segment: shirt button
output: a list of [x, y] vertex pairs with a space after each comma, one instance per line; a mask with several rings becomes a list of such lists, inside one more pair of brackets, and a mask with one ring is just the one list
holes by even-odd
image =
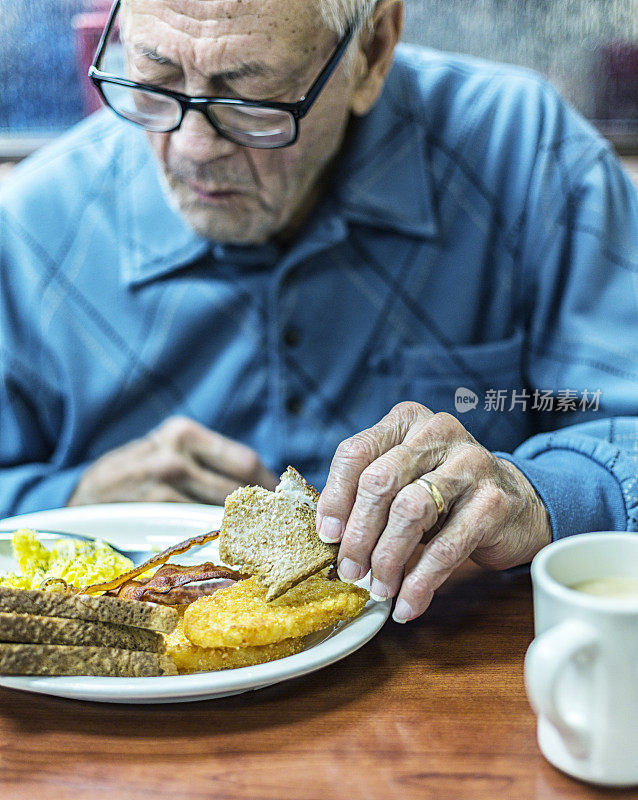
[[286, 409], [288, 413], [293, 415], [297, 415], [301, 412], [302, 406], [302, 402], [300, 398], [296, 396], [292, 396], [287, 399], [286, 404]]
[[291, 347], [295, 347], [299, 344], [301, 336], [299, 330], [295, 327], [289, 327], [285, 329], [283, 335], [283, 339], [286, 346]]

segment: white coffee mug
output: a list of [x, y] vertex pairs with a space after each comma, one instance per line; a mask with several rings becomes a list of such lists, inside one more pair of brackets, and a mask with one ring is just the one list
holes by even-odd
[[525, 679], [529, 700], [538, 717], [538, 742], [542, 753], [552, 764], [570, 775], [593, 783], [612, 786], [638, 785], [638, 597], [618, 598], [586, 594], [569, 587], [584, 581], [614, 577], [638, 579], [638, 533], [599, 532], [579, 535], [552, 543], [541, 551], [531, 564], [534, 599], [535, 638], [528, 650], [525, 661]]

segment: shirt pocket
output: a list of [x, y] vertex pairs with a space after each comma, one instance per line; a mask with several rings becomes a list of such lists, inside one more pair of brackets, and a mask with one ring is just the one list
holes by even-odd
[[368, 410], [383, 416], [395, 403], [407, 400], [417, 401], [435, 412], [445, 411], [454, 414], [481, 443], [490, 449], [510, 450], [531, 433], [530, 397], [525, 403], [523, 372], [524, 337], [520, 330], [508, 338], [475, 344], [450, 346], [401, 344], [397, 346], [387, 355], [371, 357], [368, 362], [368, 380], [364, 382], [369, 404], [377, 406]]

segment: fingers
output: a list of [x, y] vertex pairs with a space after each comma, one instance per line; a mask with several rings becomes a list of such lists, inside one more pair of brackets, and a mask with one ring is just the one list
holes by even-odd
[[175, 464], [171, 464], [163, 457], [158, 457], [157, 448], [143, 438], [129, 443], [107, 453], [85, 470], [67, 504], [72, 505], [82, 505], [98, 503], [138, 501], [153, 502], [192, 502], [193, 498], [172, 483], [172, 479], [176, 470]]
[[[319, 500], [317, 512], [317, 529], [322, 540], [332, 542], [340, 540], [354, 505], [358, 492], [360, 479], [365, 470], [382, 455], [402, 442], [413, 425], [432, 416], [432, 412], [417, 403], [401, 403], [395, 407], [376, 425], [342, 442], [338, 447], [332, 462], [326, 485]], [[371, 484], [375, 480], [371, 476]]]
[[168, 491], [175, 491], [183, 495], [188, 502], [223, 505], [227, 495], [243, 484], [201, 467], [189, 454], [166, 450], [159, 453], [154, 453], [149, 464], [149, 471], [159, 487], [164, 487]]
[[397, 622], [404, 623], [419, 616], [427, 609], [435, 592], [456, 568], [466, 560], [479, 544], [483, 536], [483, 532], [477, 524], [475, 511], [470, 502], [461, 511], [453, 512], [441, 531], [424, 546], [420, 556], [414, 565], [405, 574], [393, 613], [393, 619]]
[[[543, 516], [538, 517], [539, 503], [525, 496], [527, 487], [523, 486], [523, 493], [507, 478], [511, 476], [501, 461], [485, 450], [475, 448], [465, 455], [459, 467], [471, 465], [475, 479], [469, 489], [453, 506], [441, 529], [421, 548], [417, 546], [407, 564], [393, 615], [396, 621], [404, 622], [419, 616], [427, 609], [434, 593], [456, 568], [469, 557], [488, 568], [503, 569], [530, 560], [551, 538], [551, 533], [546, 530]], [[530, 550], [530, 533], [536, 540]], [[433, 482], [440, 482], [440, 477], [435, 476]]]
[[[357, 500], [340, 546], [338, 568], [342, 579], [359, 580], [371, 569], [371, 592], [374, 598], [380, 600], [395, 596], [400, 588], [406, 565], [426, 531], [430, 531], [440, 518], [436, 504], [430, 492], [420, 484], [411, 482], [401, 488], [392, 499], [388, 511], [378, 527], [372, 527], [371, 520], [366, 521], [366, 510], [364, 502]], [[435, 485], [445, 500], [447, 514], [472, 485], [472, 477], [464, 470], [458, 470], [457, 458], [450, 458], [440, 467], [426, 474], [427, 479]], [[356, 564], [356, 571], [350, 566]]]
[[[358, 480], [354, 502], [343, 530], [338, 565], [339, 573], [342, 579], [355, 581], [363, 577], [371, 567], [371, 555], [378, 541], [390, 567], [389, 572], [372, 591], [380, 597], [390, 596], [397, 591], [405, 562], [424, 531], [432, 527], [439, 516], [432, 496], [421, 486], [408, 488], [414, 480], [436, 468], [446, 457], [461, 435], [468, 436], [462, 427], [452, 416], [441, 414], [434, 415], [422, 406], [422, 412], [403, 434], [404, 441], [383, 454], [362, 470]], [[441, 474], [451, 504], [465, 489], [469, 479], [465, 471], [455, 474], [444, 470]]]
[[204, 479], [204, 472], [191, 471], [191, 479], [194, 486], [197, 474], [204, 480], [200, 489], [204, 494], [210, 490], [219, 498], [219, 492], [232, 486], [236, 489], [238, 485], [257, 484], [269, 489], [274, 489], [278, 481], [277, 477], [264, 466], [256, 452], [244, 444], [237, 442], [207, 428], [194, 420], [184, 417], [171, 417], [150, 434], [153, 439], [172, 451], [186, 454], [208, 471], [224, 477], [226, 481], [216, 477], [213, 481]]
[[190, 502], [194, 501], [211, 504], [223, 504], [226, 496], [240, 486], [251, 482], [273, 490], [278, 482], [276, 476], [266, 469], [255, 452], [248, 447], [209, 430], [195, 421], [182, 417], [171, 417], [144, 437], [129, 442], [103, 455], [85, 470], [68, 501], [68, 505], [125, 501]]

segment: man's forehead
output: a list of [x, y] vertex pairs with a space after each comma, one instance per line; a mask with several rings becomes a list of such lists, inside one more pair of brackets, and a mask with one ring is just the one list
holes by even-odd
[[258, 33], [268, 36], [288, 38], [292, 40], [304, 38], [321, 26], [317, 5], [313, 0], [122, 0], [123, 13], [127, 20], [127, 29], [152, 28], [158, 23], [177, 33], [195, 37], [227, 35], [231, 36], [252, 35]]

